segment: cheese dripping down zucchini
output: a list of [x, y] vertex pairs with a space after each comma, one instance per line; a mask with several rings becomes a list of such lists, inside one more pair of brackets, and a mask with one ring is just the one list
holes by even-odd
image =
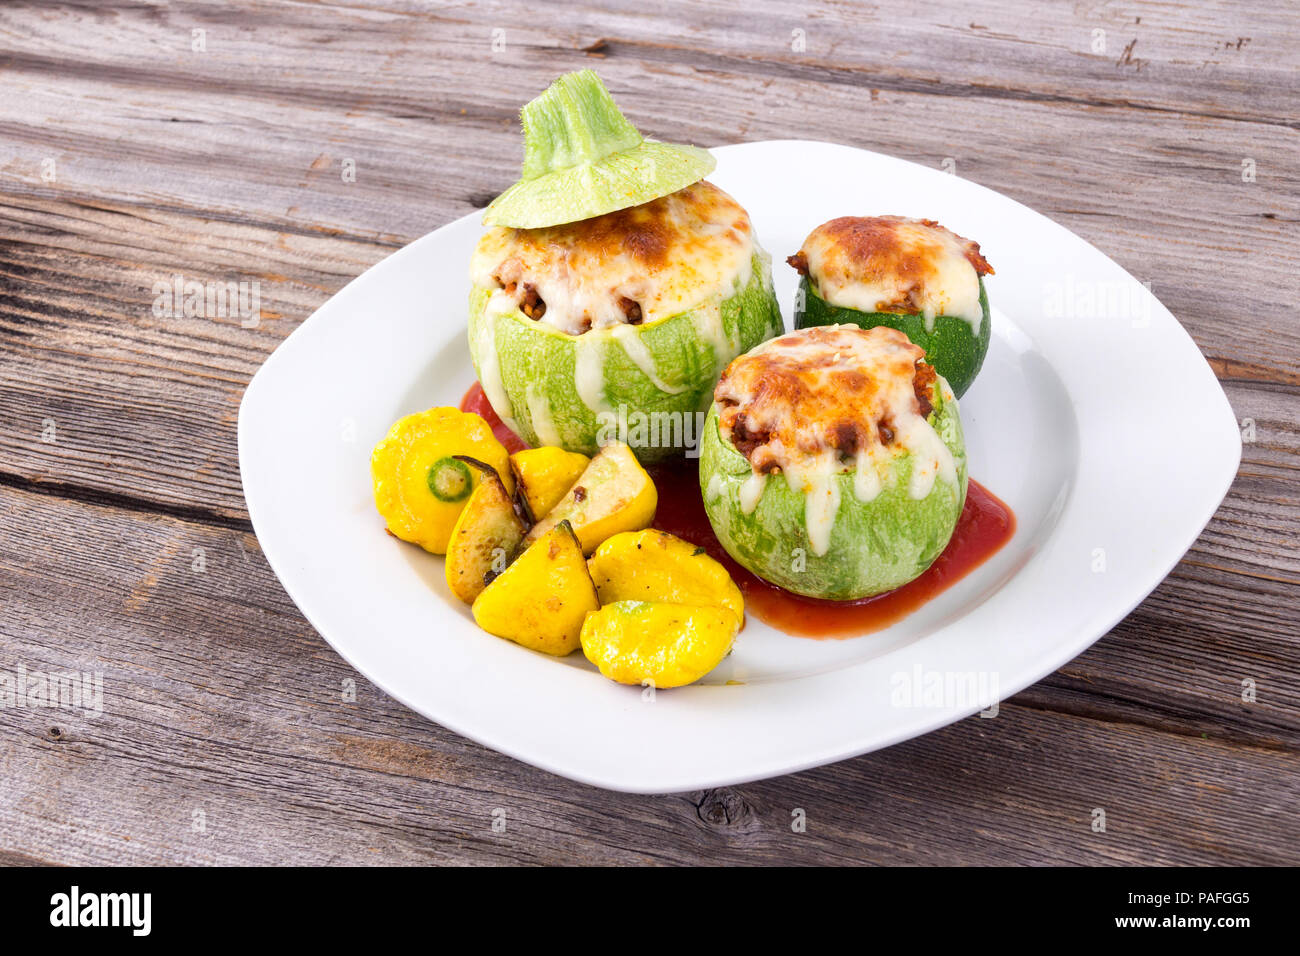
[[762, 476], [775, 471], [805, 500], [805, 522], [814, 555], [826, 554], [842, 493], [835, 476], [854, 471], [853, 493], [860, 501], [871, 502], [883, 487], [880, 471], [901, 454], [914, 459], [907, 487], [910, 498], [927, 498], [937, 480], [957, 484], [956, 458], [927, 419], [932, 407], [928, 389], [936, 387], [934, 374], [920, 365], [924, 354], [901, 333], [883, 327], [864, 332], [855, 326], [818, 327], [769, 341], [732, 363], [714, 393], [722, 408], [719, 423], [721, 436], [744, 447], [755, 473], [741, 487], [741, 507], [752, 513], [762, 492]]
[[732, 557], [758, 576], [797, 593], [834, 600], [856, 599], [897, 587], [917, 576], [944, 550], [960, 515], [966, 491], [966, 460], [956, 397], [919, 350], [898, 330], [844, 325], [804, 329], [764, 343], [731, 363], [718, 385], [703, 436], [699, 476], [706, 512], [720, 542]]

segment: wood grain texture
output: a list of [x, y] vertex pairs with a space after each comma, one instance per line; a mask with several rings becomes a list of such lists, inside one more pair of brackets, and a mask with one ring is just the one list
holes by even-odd
[[[918, 5], [658, 0], [613, 10], [594, 4], [257, 3], [9, 3], [0, 8], [0, 619], [0, 668], [103, 671], [104, 714], [0, 709], [0, 862], [387, 863], [441, 862], [1298, 863], [1300, 393], [1300, 15], [1293, 9], [1160, 2], [1101, 7], [980, 0], [951, 14]], [[1080, 658], [1004, 705], [997, 719], [972, 719], [875, 755], [748, 786], [657, 799], [604, 793], [533, 770], [425, 722], [364, 683], [305, 623], [262, 559], [243, 504], [234, 442], [237, 407], [246, 382], [280, 341], [341, 285], [401, 245], [485, 203], [517, 175], [517, 108], [561, 70], [595, 65], [632, 118], [647, 134], [709, 145], [773, 138], [832, 139], [955, 171], [1038, 209], [1088, 239], [1153, 288], [1195, 337], [1254, 436], [1228, 498], [1183, 562], [1129, 618]], [[154, 285], [175, 276], [260, 283], [261, 322], [154, 315]], [[793, 809], [807, 811], [807, 833], [790, 831]], [[1096, 807], [1107, 810], [1107, 833], [1090, 829]], [[1259, 688], [1255, 703], [1240, 700], [1245, 678]], [[490, 828], [496, 808], [507, 812], [506, 833]], [[345, 679], [357, 680], [356, 702], [341, 699]]]

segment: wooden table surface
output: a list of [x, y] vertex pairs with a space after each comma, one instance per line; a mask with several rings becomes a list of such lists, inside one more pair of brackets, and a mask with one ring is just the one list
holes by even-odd
[[[1294, 4], [964, 2], [945, 14], [934, 3], [869, 4], [783, 0], [479, 3], [360, 0], [272, 3], [16, 0], [0, 9], [0, 671], [102, 671], [104, 712], [0, 708], [0, 863], [763, 863], [1298, 863], [1300, 539], [1300, 9]], [[1170, 577], [1114, 631], [1065, 668], [1003, 704], [997, 720], [971, 719], [878, 753], [780, 779], [692, 794], [641, 798], [577, 785], [482, 748], [415, 715], [358, 677], [298, 613], [260, 553], [242, 498], [234, 434], [243, 388], [275, 346], [347, 281], [407, 242], [484, 204], [518, 176], [517, 108], [563, 70], [596, 67], [646, 135], [704, 145], [795, 137], [835, 140], [954, 171], [1033, 207], [1086, 238], [1151, 287], [1188, 329], [1220, 378], [1247, 437], [1239, 475], [1218, 513]], [[260, 283], [262, 321], [155, 316], [153, 285], [173, 278]], [[339, 690], [356, 676], [355, 703]]]

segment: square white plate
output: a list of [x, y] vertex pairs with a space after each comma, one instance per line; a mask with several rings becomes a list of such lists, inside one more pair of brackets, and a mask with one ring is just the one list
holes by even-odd
[[602, 787], [637, 792], [672, 792], [724, 785], [795, 771], [884, 747], [953, 722], [1040, 679], [1090, 646], [1153, 590], [1194, 541], [1229, 488], [1240, 459], [1240, 435], [1227, 399], [1191, 338], [1150, 292], [1107, 257], [1062, 227], [1012, 200], [956, 176], [870, 152], [818, 142], [774, 141], [719, 148], [712, 180], [748, 208], [762, 244], [773, 254], [777, 292], [788, 319], [797, 277], [782, 261], [815, 225], [839, 215], [897, 214], [931, 218], [978, 242], [997, 272], [987, 283], [994, 314], [993, 343], [980, 378], [961, 402], [972, 476], [1014, 507], [1017, 535], [993, 559], [904, 621], [879, 634], [827, 642], [787, 636], [750, 617], [730, 658], [702, 684], [652, 695], [606, 681], [578, 654], [558, 661], [483, 633], [444, 585], [442, 560], [387, 536], [371, 500], [369, 450], [397, 417], [435, 405], [456, 405], [473, 379], [466, 341], [467, 263], [482, 226], [469, 215], [402, 249], [346, 286], [284, 341], [249, 384], [238, 416], [240, 465], [249, 512], [266, 558], [308, 620], [362, 675], [403, 703], [454, 731], [541, 768]]

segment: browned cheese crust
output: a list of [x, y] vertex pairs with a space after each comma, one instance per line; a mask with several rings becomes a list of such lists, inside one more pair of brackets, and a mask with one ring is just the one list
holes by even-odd
[[[863, 331], [851, 326], [814, 327], [784, 336], [730, 363], [715, 390], [720, 428], [758, 474], [780, 471], [778, 460], [791, 454], [810, 459], [833, 449], [843, 461], [872, 446], [890, 446], [894, 441], [894, 427], [889, 413], [880, 411], [890, 405], [893, 380], [898, 376], [911, 377], [913, 411], [925, 419], [931, 414], [937, 374], [924, 360], [924, 352], [896, 330], [882, 327]], [[880, 362], [868, 368], [851, 360], [855, 336], [878, 348]]]
[[[922, 311], [919, 294], [936, 276], [937, 245], [927, 242], [917, 243], [918, 226], [955, 242], [978, 276], [991, 275], [994, 270], [980, 252], [979, 244], [959, 236], [932, 220], [918, 220], [895, 216], [863, 217], [846, 216], [833, 219], [817, 227], [808, 237], [799, 251], [786, 259], [788, 263], [817, 287], [823, 283], [834, 284], [849, 281], [875, 282], [886, 276], [898, 290], [895, 298], [878, 302], [878, 312], [915, 313]], [[819, 251], [819, 274], [810, 276], [809, 253], [814, 248]]]

